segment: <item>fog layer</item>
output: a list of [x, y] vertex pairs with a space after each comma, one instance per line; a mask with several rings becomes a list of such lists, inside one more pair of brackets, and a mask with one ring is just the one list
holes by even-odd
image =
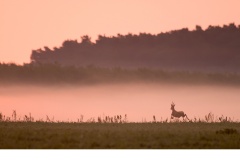
[[23, 116], [31, 114], [35, 120], [41, 119], [46, 120], [46, 116], [57, 121], [76, 121], [83, 115], [83, 121], [93, 118], [108, 116], [121, 115], [123, 116], [127, 114], [128, 121], [142, 122], [143, 121], [153, 121], [153, 115], [155, 115], [157, 121], [168, 118], [169, 119], [171, 114], [170, 105], [172, 101], [176, 104], [175, 109], [179, 111], [182, 110], [187, 114], [190, 119], [196, 117], [204, 118], [204, 116], [211, 112], [216, 116], [224, 115], [233, 118], [236, 120], [240, 118], [240, 107], [238, 107], [240, 103], [239, 94], [240, 96], [240, 87], [234, 87], [205, 86], [201, 85], [196, 86], [178, 85], [144, 84], [126, 84], [120, 85], [115, 84], [111, 85], [73, 86], [50, 87], [16, 86], [0, 87], [0, 112], [7, 116], [11, 117], [12, 111], [17, 110], [17, 117], [23, 119]]

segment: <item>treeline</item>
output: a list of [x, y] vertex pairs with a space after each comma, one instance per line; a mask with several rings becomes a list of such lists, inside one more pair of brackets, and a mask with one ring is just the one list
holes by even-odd
[[204, 30], [199, 26], [196, 26], [196, 29], [191, 31], [185, 28], [155, 35], [143, 33], [136, 35], [130, 33], [126, 35], [119, 34], [116, 36], [109, 37], [100, 35], [94, 44], [89, 36], [83, 36], [81, 42], [74, 40], [68, 40], [64, 41], [61, 47], [51, 49], [46, 46], [42, 49], [33, 50], [31, 56], [32, 64], [47, 63], [58, 63], [62, 65], [67, 65], [82, 66], [93, 65], [101, 67], [139, 68], [143, 67], [179, 70], [212, 71], [223, 71], [240, 72], [240, 27], [232, 23], [232, 24], [222, 26], [210, 26]]
[[29, 64], [22, 65], [10, 64], [0, 64], [0, 85], [9, 84], [38, 84], [43, 85], [47, 84], [51, 85], [68, 84], [72, 85], [99, 84], [124, 83], [134, 83], [138, 82], [151, 83], [171, 83], [178, 84], [176, 83], [185, 84], [205, 84], [228, 85], [240, 85], [240, 74], [218, 73], [189, 72], [185, 71], [165, 71], [157, 69], [143, 68], [134, 69], [114, 68], [101, 68], [93, 66], [80, 67], [70, 66], [63, 66], [56, 64], [41, 64], [37, 65]]

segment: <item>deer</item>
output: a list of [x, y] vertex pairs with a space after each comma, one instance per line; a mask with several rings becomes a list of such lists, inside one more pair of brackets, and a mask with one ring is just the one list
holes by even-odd
[[172, 112], [171, 115], [171, 119], [175, 118], [174, 117], [178, 118], [183, 117], [183, 120], [185, 116], [189, 121], [189, 119], [186, 114], [182, 111], [176, 111], [174, 107], [175, 107], [175, 105], [172, 101], [171, 108]]

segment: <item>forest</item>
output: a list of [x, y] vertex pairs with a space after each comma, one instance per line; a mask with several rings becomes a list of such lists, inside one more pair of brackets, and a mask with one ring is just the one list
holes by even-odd
[[36, 65], [50, 63], [55, 64], [59, 64], [63, 66], [86, 66], [91, 65], [108, 68], [116, 67], [127, 68], [156, 68], [166, 70], [203, 71], [212, 72], [240, 72], [240, 25], [237, 26], [233, 23], [221, 26], [210, 26], [203, 31], [202, 27], [197, 25], [195, 29], [191, 31], [187, 28], [180, 29], [154, 35], [146, 33], [140, 33], [137, 35], [129, 33], [130, 34], [124, 35], [118, 34], [115, 36], [108, 37], [104, 35], [99, 35], [97, 40], [93, 43], [90, 36], [86, 35], [81, 37], [81, 42], [74, 40], [65, 40], [59, 48], [55, 47], [52, 49], [46, 46], [32, 51], [31, 58], [31, 63]]
[[1, 84], [12, 83], [37, 84], [57, 84], [61, 83], [74, 84], [118, 83], [133, 82], [181, 83], [208, 84], [219, 84], [240, 85], [240, 26], [233, 24], [221, 26], [210, 26], [204, 30], [200, 26], [196, 26], [196, 29], [191, 31], [185, 28], [155, 35], [144, 33], [137, 35], [130, 34], [126, 35], [117, 34], [117, 36], [107, 37], [100, 34], [96, 42], [92, 42], [90, 37], [86, 35], [81, 37], [81, 42], [74, 40], [68, 40], [64, 41], [61, 47], [51, 49], [45, 46], [44, 49], [33, 50], [31, 56], [31, 62], [22, 65], [18, 65], [13, 63], [0, 63], [0, 80]]
[[225, 85], [229, 85], [240, 86], [240, 74], [234, 73], [210, 73], [202, 72], [180, 71], [167, 71], [159, 69], [143, 68], [132, 69], [128, 69], [117, 67], [109, 68], [99, 67], [91, 65], [83, 67], [73, 66], [63, 66], [59, 64], [29, 64], [19, 65], [12, 63], [7, 64], [3, 63], [0, 63], [0, 81], [1, 85], [10, 84], [29, 84], [52, 85], [66, 84], [79, 85], [105, 84], [118, 83], [154, 83], [177, 84], [204, 84]]

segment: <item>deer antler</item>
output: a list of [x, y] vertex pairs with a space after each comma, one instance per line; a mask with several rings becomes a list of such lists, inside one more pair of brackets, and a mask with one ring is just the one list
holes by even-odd
[[173, 101], [171, 105], [173, 108], [175, 105]]

